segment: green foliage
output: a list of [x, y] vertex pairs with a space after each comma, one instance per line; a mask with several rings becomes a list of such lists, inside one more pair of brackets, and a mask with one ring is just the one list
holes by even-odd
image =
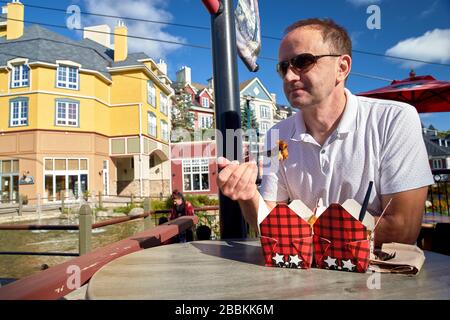
[[244, 105], [243, 111], [241, 115], [241, 126], [243, 130], [251, 129], [255, 129], [258, 128], [257, 120], [255, 114], [254, 110], [252, 110], [248, 105]]
[[[167, 200], [158, 200], [155, 199], [151, 200], [151, 209], [154, 210], [160, 210], [169, 209], [171, 206], [171, 202]], [[171, 199], [169, 198], [168, 198], [169, 200]]]
[[87, 201], [91, 195], [91, 192], [89, 190], [85, 190], [87, 191], [83, 192], [83, 196], [84, 200], [85, 200]]
[[[189, 111], [192, 104], [190, 99], [190, 95], [185, 93], [186, 94], [181, 94], [176, 96], [176, 101], [175, 105], [171, 108], [172, 116], [171, 121], [172, 127], [172, 131], [178, 128], [182, 128], [191, 131], [194, 126], [194, 118], [193, 114]], [[178, 142], [177, 140], [173, 142]]]
[[94, 209], [93, 207], [93, 212], [96, 213], [100, 211], [108, 211], [108, 209], [104, 207], [97, 206], [96, 205]]
[[135, 204], [128, 204], [128, 205], [116, 208], [113, 209], [114, 212], [119, 213], [123, 213], [128, 215], [130, 211], [134, 208], [141, 207], [141, 205]]
[[445, 139], [447, 136], [448, 135], [450, 134], [450, 130], [446, 130], [448, 131], [439, 131], [437, 135], [438, 135], [439, 138]]
[[185, 195], [185, 199], [191, 203], [194, 207], [198, 207], [207, 206], [218, 205], [218, 199], [210, 198], [209, 196], [205, 195]]

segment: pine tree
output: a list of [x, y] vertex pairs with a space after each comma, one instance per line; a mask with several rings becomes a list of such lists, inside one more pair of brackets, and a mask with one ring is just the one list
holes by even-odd
[[[256, 129], [258, 126], [257, 121], [254, 110], [252, 110], [246, 103], [241, 114], [241, 127], [243, 130], [252, 129]], [[249, 125], [250, 122], [250, 127]]]

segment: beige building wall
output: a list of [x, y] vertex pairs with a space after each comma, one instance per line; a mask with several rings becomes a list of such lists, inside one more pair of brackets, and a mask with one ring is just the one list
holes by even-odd
[[56, 132], [48, 131], [29, 131], [25, 132], [18, 132], [5, 134], [0, 136], [0, 152], [2, 160], [11, 159], [15, 159], [19, 160], [19, 172], [20, 176], [25, 175], [34, 177], [34, 185], [19, 185], [19, 193], [26, 196], [30, 199], [36, 198], [38, 194], [45, 198], [44, 181], [44, 167], [46, 158], [77, 158], [88, 159], [88, 189], [93, 195], [103, 190], [103, 161], [107, 159], [109, 166], [109, 188], [110, 194], [116, 194], [116, 185], [112, 182], [117, 181], [115, 166], [109, 155], [109, 138], [93, 133]]

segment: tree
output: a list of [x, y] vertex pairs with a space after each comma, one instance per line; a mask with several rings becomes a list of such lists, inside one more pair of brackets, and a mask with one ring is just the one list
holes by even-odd
[[184, 93], [176, 96], [176, 101], [175, 106], [173, 106], [171, 110], [172, 120], [171, 119], [172, 126], [172, 130], [179, 128], [185, 129], [192, 132], [194, 127], [194, 115], [190, 112], [190, 108], [192, 105], [191, 98], [190, 94]]
[[248, 103], [247, 102], [244, 106], [243, 111], [241, 115], [241, 127], [243, 130], [252, 129], [256, 129], [258, 125], [257, 126], [257, 121], [254, 110], [251, 109]]

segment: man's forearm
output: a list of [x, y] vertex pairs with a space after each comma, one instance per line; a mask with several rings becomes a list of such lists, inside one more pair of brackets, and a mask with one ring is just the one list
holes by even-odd
[[383, 243], [389, 243], [393, 242], [410, 244], [414, 244], [417, 239], [418, 235], [418, 231], [420, 231], [420, 227], [418, 228], [413, 221], [406, 221], [394, 215], [389, 215], [383, 217], [379, 225], [375, 231], [375, 246], [380, 248]]

